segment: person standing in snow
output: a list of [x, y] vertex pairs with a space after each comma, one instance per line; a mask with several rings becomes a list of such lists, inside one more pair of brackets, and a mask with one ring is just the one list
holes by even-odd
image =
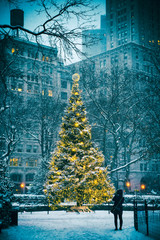
[[112, 200], [113, 202], [114, 200], [114, 205], [112, 211], [113, 215], [114, 213], [114, 218], [115, 230], [118, 230], [117, 226], [118, 227], [117, 223], [118, 219], [119, 216], [120, 225], [119, 230], [122, 230], [123, 221], [122, 217], [123, 213], [123, 207], [122, 205], [124, 201], [123, 192], [123, 190], [122, 189], [118, 189], [115, 195]]

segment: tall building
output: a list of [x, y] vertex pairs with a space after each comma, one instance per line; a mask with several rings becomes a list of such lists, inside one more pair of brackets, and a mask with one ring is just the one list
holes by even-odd
[[[132, 42], [109, 50], [105, 52], [74, 64], [70, 66], [70, 71], [77, 72], [81, 75], [80, 85], [83, 90], [83, 97], [86, 103], [89, 119], [92, 126], [92, 134], [93, 140], [102, 151], [105, 156], [105, 165], [113, 170], [120, 167], [119, 171], [115, 171], [112, 175], [112, 180], [117, 188], [122, 188], [127, 191], [143, 191], [140, 186], [145, 187], [149, 193], [153, 188], [160, 192], [160, 169], [159, 140], [158, 136], [160, 131], [158, 123], [160, 117], [158, 112], [159, 98], [159, 81], [160, 77], [159, 64], [160, 57], [158, 53], [155, 57], [155, 52], [151, 49]], [[120, 169], [127, 164], [128, 167]], [[132, 165], [128, 163], [133, 161]]]
[[[89, 116], [94, 116], [96, 111], [95, 119], [91, 118], [91, 123], [93, 120], [93, 137], [98, 146], [102, 149], [105, 156], [107, 166], [111, 164], [111, 169], [120, 168], [119, 171], [115, 171], [112, 175], [112, 179], [115, 183], [115, 187], [121, 187], [128, 191], [142, 190], [146, 187], [148, 192], [156, 188], [160, 193], [160, 176], [159, 133], [160, 129], [158, 123], [160, 118], [158, 109], [159, 101], [160, 57], [160, 1], [156, 0], [106, 0], [106, 41], [107, 47], [105, 52], [99, 54], [95, 54], [87, 60], [74, 64], [74, 68], [82, 75], [86, 101], [91, 106]], [[137, 108], [129, 113], [130, 109], [137, 104]], [[105, 17], [103, 17], [103, 30], [105, 23]], [[128, 167], [121, 169], [124, 164]], [[135, 163], [127, 165], [130, 161]], [[96, 102], [96, 108], [92, 107]], [[114, 125], [115, 129], [110, 130]], [[101, 109], [98, 114], [97, 109]], [[99, 137], [97, 142], [97, 132]], [[123, 119], [130, 120], [125, 122]], [[122, 100], [123, 104], [119, 104]], [[97, 120], [102, 118], [100, 122]], [[101, 127], [97, 126], [101, 123]], [[133, 159], [141, 159], [136, 161]], [[110, 123], [110, 116], [112, 120]], [[142, 152], [145, 153], [143, 157]]]
[[62, 107], [66, 102], [70, 93], [71, 86], [71, 82], [66, 79], [63, 62], [58, 56], [58, 52], [56, 47], [54, 48], [43, 45], [39, 45], [33, 42], [28, 41], [18, 37], [7, 36], [0, 39], [0, 68], [1, 74], [0, 85], [1, 101], [0, 99], [1, 110], [4, 106], [5, 111], [0, 113], [0, 153], [2, 158], [6, 152], [9, 163], [9, 170], [10, 176], [15, 184], [15, 192], [26, 192], [28, 187], [32, 182], [35, 174], [42, 159], [54, 149], [54, 145], [58, 135], [58, 131], [62, 112]]
[[88, 56], [86, 57], [91, 57], [95, 55], [97, 55], [101, 53], [106, 51], [106, 30], [104, 29], [93, 29], [91, 30], [84, 30], [82, 34], [82, 51]]
[[160, 0], [106, 0], [106, 18], [107, 40], [107, 50], [109, 50], [130, 42], [133, 42], [146, 47], [151, 47], [156, 48], [154, 47], [160, 46]]
[[105, 15], [101, 15], [100, 22], [100, 29], [92, 29], [84, 30], [82, 33], [82, 52], [86, 54], [88, 56], [86, 57], [91, 57], [95, 55], [97, 55], [106, 51], [106, 17]]

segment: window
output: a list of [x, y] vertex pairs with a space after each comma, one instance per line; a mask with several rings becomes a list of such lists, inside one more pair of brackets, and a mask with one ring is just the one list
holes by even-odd
[[39, 146], [35, 145], [33, 147], [33, 153], [37, 153], [38, 151], [38, 147]]
[[32, 160], [28, 159], [26, 162], [26, 166], [29, 167], [37, 167], [37, 160]]
[[21, 144], [20, 143], [17, 147], [17, 152], [23, 152], [23, 145]]
[[21, 158], [11, 158], [10, 161], [10, 166], [15, 166], [13, 167], [20, 166], [22, 165], [21, 160]]
[[18, 90], [19, 92], [23, 91], [23, 85], [24, 84], [20, 83], [18, 85]]
[[35, 82], [38, 83], [38, 76], [36, 74], [35, 78]]
[[48, 96], [52, 97], [53, 95], [52, 90], [48, 90]]
[[16, 90], [16, 82], [12, 82], [11, 85], [11, 90]]
[[30, 93], [31, 93], [32, 89], [32, 86], [28, 84], [27, 87], [27, 92]]
[[32, 145], [27, 145], [26, 148], [26, 152], [29, 152], [27, 153], [31, 152], [32, 148]]
[[61, 92], [61, 99], [63, 100], [67, 100], [67, 92]]
[[11, 49], [12, 55], [15, 51], [15, 48], [13, 48]]
[[28, 73], [27, 78], [27, 80], [30, 81], [31, 77]]
[[21, 174], [17, 174], [13, 173], [12, 175], [11, 173], [11, 177], [12, 181], [17, 182], [21, 182], [22, 180], [22, 175]]
[[30, 173], [26, 175], [26, 181], [33, 181], [34, 177], [34, 174]]
[[61, 88], [67, 89], [67, 81], [61, 81]]
[[147, 163], [140, 163], [140, 171], [147, 171]]

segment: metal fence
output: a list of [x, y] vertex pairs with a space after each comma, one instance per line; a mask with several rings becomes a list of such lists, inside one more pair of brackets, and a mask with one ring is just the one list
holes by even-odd
[[149, 210], [150, 208], [146, 201], [145, 201], [142, 203], [137, 203], [135, 200], [134, 203], [134, 225], [136, 230], [142, 233], [155, 239], [160, 239], [160, 210], [155, 210], [154, 208], [151, 210]]

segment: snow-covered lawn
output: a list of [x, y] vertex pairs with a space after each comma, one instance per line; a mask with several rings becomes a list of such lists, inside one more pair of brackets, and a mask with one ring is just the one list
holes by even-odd
[[48, 214], [45, 212], [33, 212], [32, 214], [27, 212], [19, 213], [18, 218], [19, 216], [18, 226], [7, 228], [9, 229], [2, 229], [2, 233], [0, 235], [0, 239], [7, 240], [111, 240], [109, 239], [116, 240], [114, 239], [123, 240], [147, 240], [152, 239], [140, 233], [135, 231], [134, 227], [133, 218], [133, 212], [124, 212], [123, 217], [124, 221], [123, 230], [114, 231], [113, 216], [112, 214], [108, 214], [108, 211], [98, 211], [90, 213], [77, 213], [61, 211], [53, 211]]

